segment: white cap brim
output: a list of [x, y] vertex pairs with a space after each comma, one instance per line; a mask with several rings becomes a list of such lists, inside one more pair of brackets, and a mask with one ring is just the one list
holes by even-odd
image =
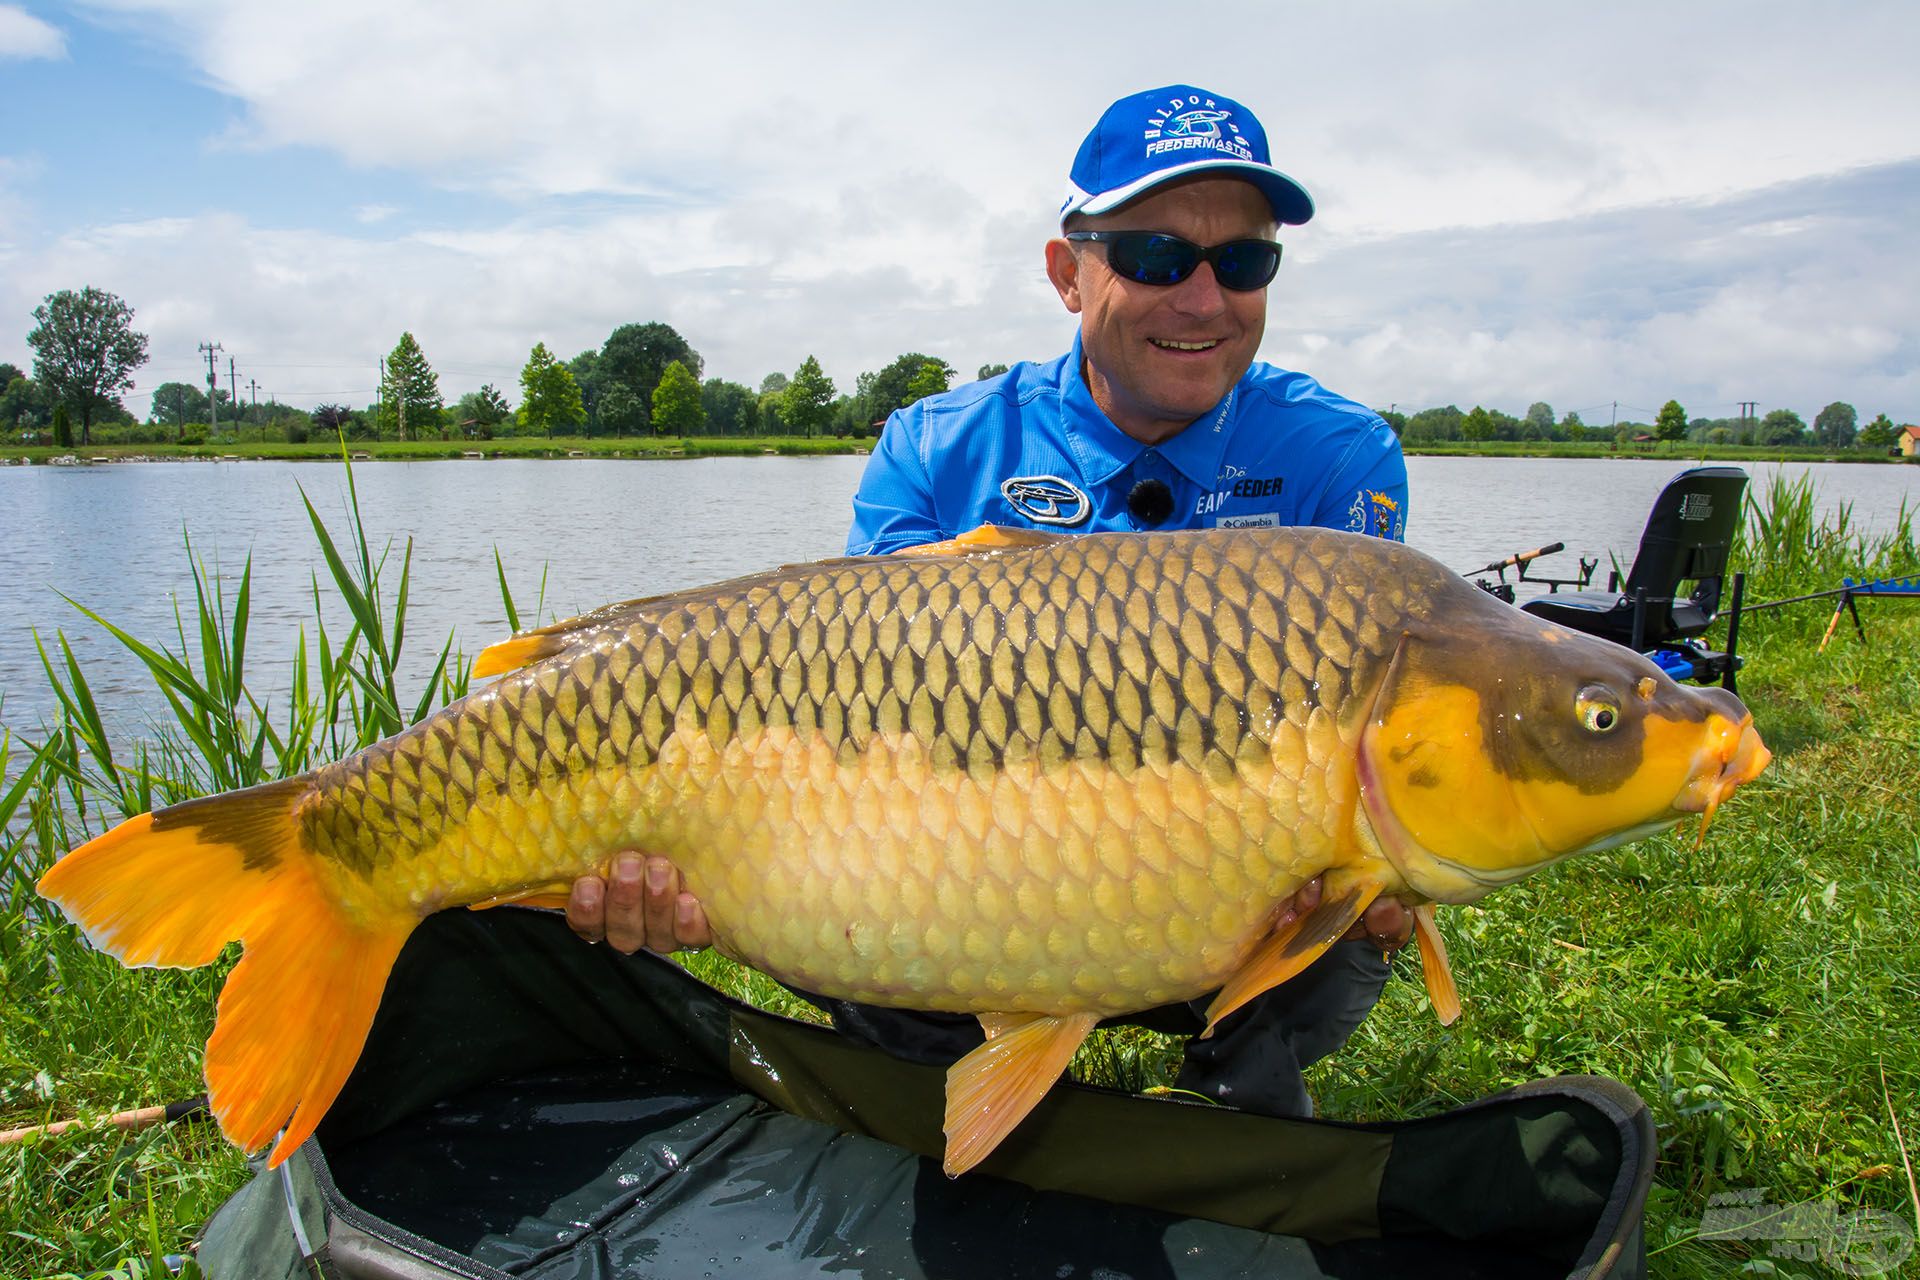
[[1122, 187], [1104, 193], [1090, 193], [1072, 186], [1059, 215], [1063, 223], [1074, 212], [1097, 216], [1112, 211], [1159, 185], [1195, 174], [1212, 171], [1227, 171], [1243, 177], [1266, 194], [1278, 221], [1284, 224], [1297, 225], [1309, 221], [1315, 211], [1312, 199], [1299, 183], [1275, 168], [1255, 162], [1221, 158], [1197, 160], [1159, 170]]

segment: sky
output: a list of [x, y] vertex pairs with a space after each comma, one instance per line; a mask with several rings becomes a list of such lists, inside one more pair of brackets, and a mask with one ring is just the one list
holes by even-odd
[[198, 344], [219, 341], [245, 389], [297, 406], [373, 400], [378, 361], [407, 329], [421, 342], [449, 401], [489, 381], [518, 401], [517, 373], [536, 340], [569, 357], [628, 322], [672, 323], [704, 357], [707, 374], [753, 384], [814, 354], [842, 391], [907, 350], [942, 356], [958, 369], [1059, 355], [1074, 331], [1041, 265], [1074, 150], [1107, 104], [1134, 91], [1183, 82], [1240, 99], [1265, 123], [1277, 163], [1315, 196], [1316, 218], [1289, 229], [1260, 356], [1381, 409], [1480, 404], [1518, 414], [1539, 400], [1591, 422], [1650, 418], [1671, 397], [1696, 417], [1736, 416], [1743, 400], [1812, 417], [1834, 399], [1911, 423], [1920, 411], [1920, 4], [1447, 2], [1141, 4], [689, 4], [210, 0], [0, 0], [0, 359], [30, 365], [31, 312], [49, 292], [97, 285], [127, 300], [152, 352], [125, 403], [143, 417], [159, 382], [205, 380]]

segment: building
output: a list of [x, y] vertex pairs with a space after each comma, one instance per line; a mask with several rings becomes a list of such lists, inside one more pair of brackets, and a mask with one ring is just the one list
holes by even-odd
[[1920, 426], [1906, 425], [1901, 428], [1896, 438], [1896, 443], [1901, 454], [1910, 457], [1920, 454]]

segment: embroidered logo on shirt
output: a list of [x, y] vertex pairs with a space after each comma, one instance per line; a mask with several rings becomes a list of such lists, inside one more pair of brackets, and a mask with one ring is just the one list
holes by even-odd
[[1085, 522], [1091, 514], [1091, 503], [1087, 494], [1073, 483], [1053, 475], [1012, 477], [1002, 482], [1000, 487], [1003, 496], [1016, 512], [1037, 523], [1064, 526], [1074, 526]]
[[1227, 529], [1276, 528], [1280, 527], [1279, 514], [1275, 512], [1257, 513], [1219, 516], [1214, 523], [1215, 528]]
[[1242, 471], [1239, 478], [1229, 487], [1201, 495], [1196, 504], [1194, 515], [1205, 515], [1220, 509], [1229, 499], [1261, 500], [1279, 496], [1283, 490], [1284, 478], [1279, 476], [1260, 478], [1249, 477]]
[[1404, 530], [1400, 503], [1387, 492], [1361, 489], [1357, 492], [1348, 512], [1348, 531], [1369, 533], [1382, 538], [1398, 538]]

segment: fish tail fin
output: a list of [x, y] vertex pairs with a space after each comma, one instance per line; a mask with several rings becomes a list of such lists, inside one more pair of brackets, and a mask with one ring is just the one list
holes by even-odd
[[409, 913], [355, 911], [326, 887], [298, 823], [299, 807], [315, 791], [311, 775], [181, 804], [128, 820], [61, 859], [39, 882], [40, 893], [59, 904], [96, 946], [131, 966], [198, 967], [216, 960], [227, 942], [241, 941], [245, 952], [224, 984], [205, 1060], [210, 1105], [228, 1138], [251, 1153], [286, 1127], [269, 1160], [276, 1166], [312, 1132], [358, 1057], [394, 958], [418, 919]]

